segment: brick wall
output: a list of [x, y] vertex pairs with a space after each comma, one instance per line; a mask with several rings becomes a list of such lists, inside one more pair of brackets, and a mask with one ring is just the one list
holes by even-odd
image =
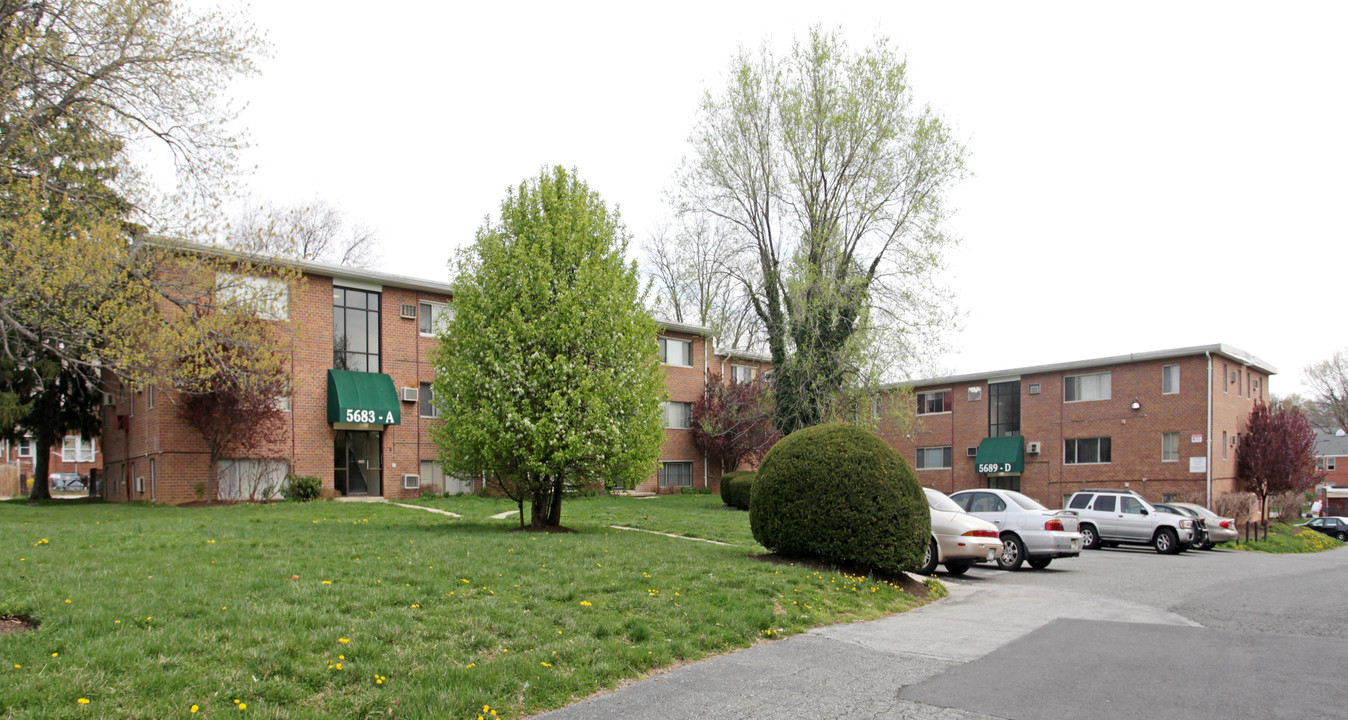
[[[1085, 486], [1128, 487], [1157, 503], [1170, 494], [1204, 493], [1206, 474], [1190, 472], [1190, 460], [1207, 456], [1207, 358], [1197, 356], [1023, 375], [1020, 379], [1021, 432], [1026, 442], [1040, 442], [1042, 453], [1026, 456], [1024, 472], [1020, 479], [1022, 491], [1049, 506], [1060, 507], [1064, 497]], [[950, 411], [918, 416], [906, 434], [892, 418], [881, 422], [880, 435], [911, 463], [916, 463], [916, 448], [951, 446], [952, 468], [917, 470], [921, 484], [945, 492], [986, 486], [986, 478], [976, 472], [974, 457], [967, 457], [967, 448], [977, 448], [988, 432], [988, 379], [914, 388], [916, 392], [951, 389]], [[1243, 367], [1241, 393], [1237, 396], [1234, 383], [1226, 395], [1221, 390], [1222, 362], [1233, 366], [1235, 362], [1214, 356], [1213, 449], [1213, 497], [1234, 488], [1235, 448], [1228, 447], [1227, 460], [1221, 460], [1221, 432], [1227, 430], [1228, 441], [1241, 431], [1259, 392], [1253, 390], [1256, 380], [1266, 397], [1267, 376]], [[1064, 402], [1065, 377], [1106, 371], [1111, 374], [1111, 392], [1108, 400]], [[1110, 437], [1111, 461], [1099, 464], [1065, 464], [1063, 455], [1067, 439]], [[1179, 365], [1179, 393], [1162, 394], [1162, 366]], [[1170, 432], [1179, 433], [1178, 462], [1162, 461], [1162, 435]], [[970, 400], [969, 388], [978, 388], [977, 400]], [[1039, 384], [1039, 394], [1029, 394], [1031, 384]], [[1253, 392], [1245, 392], [1246, 380]]]

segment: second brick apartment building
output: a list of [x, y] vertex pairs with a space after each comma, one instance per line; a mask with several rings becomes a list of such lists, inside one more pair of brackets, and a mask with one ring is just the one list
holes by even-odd
[[1067, 496], [1084, 487], [1127, 487], [1156, 502], [1190, 496], [1206, 501], [1236, 489], [1235, 470], [1236, 451], [1255, 400], [1267, 401], [1268, 379], [1277, 369], [1238, 348], [1220, 344], [1173, 349], [924, 380], [902, 385], [910, 389], [917, 414], [908, 428], [892, 420], [881, 423], [881, 436], [914, 465], [921, 484], [947, 493], [966, 488], [991, 487], [1016, 489], [1051, 507], [1061, 507]]

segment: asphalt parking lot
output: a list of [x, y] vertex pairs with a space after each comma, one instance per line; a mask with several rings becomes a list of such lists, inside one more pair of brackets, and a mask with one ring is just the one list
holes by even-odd
[[1005, 572], [979, 565], [959, 579], [941, 575], [952, 596], [924, 608], [873, 622], [834, 626], [684, 667], [542, 716], [554, 720], [578, 718], [798, 718], [845, 717], [949, 720], [1180, 717], [1265, 718], [1348, 717], [1348, 684], [1339, 679], [1348, 659], [1340, 598], [1348, 582], [1348, 548], [1318, 554], [1277, 556], [1231, 551], [1188, 552], [1168, 557], [1145, 548], [1086, 551], [1080, 558], [1057, 560], [1045, 571]]

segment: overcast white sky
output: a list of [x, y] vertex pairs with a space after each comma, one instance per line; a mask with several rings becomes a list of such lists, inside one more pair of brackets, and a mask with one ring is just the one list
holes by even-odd
[[1339, 308], [1348, 256], [1342, 209], [1348, 188], [1347, 3], [969, 3], [901, 2], [467, 3], [411, 2], [379, 9], [368, 3], [284, 1], [253, 4], [250, 16], [274, 45], [260, 76], [236, 86], [253, 144], [246, 157], [253, 197], [287, 203], [321, 197], [378, 231], [383, 241], [383, 271], [447, 281], [447, 260], [498, 207], [506, 189], [550, 164], [572, 165], [609, 204], [618, 204], [638, 246], [665, 213], [663, 191], [672, 184], [703, 89], [718, 89], [733, 51], [770, 39], [783, 46], [814, 23], [841, 28], [855, 48], [886, 34], [907, 57], [914, 91], [955, 125], [968, 147], [973, 175], [953, 192], [954, 230], [964, 240], [948, 267], [965, 318], [941, 369], [965, 373], [1220, 342], [1246, 350], [1277, 367], [1273, 393], [1301, 391], [1301, 368], [1348, 346]]

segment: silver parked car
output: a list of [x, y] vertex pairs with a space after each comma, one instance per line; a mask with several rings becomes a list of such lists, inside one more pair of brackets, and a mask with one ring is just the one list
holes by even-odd
[[1003, 549], [997, 560], [999, 567], [1008, 570], [1018, 570], [1025, 561], [1034, 569], [1046, 568], [1054, 558], [1078, 557], [1082, 549], [1082, 535], [1078, 532], [1079, 520], [1074, 512], [1049, 509], [1028, 496], [1012, 490], [994, 489], [973, 489], [952, 493], [950, 499], [971, 514], [993, 523], [999, 528]]
[[1002, 553], [1003, 546], [996, 526], [966, 512], [941, 492], [923, 487], [929, 506], [932, 532], [924, 564], [914, 572], [923, 575], [931, 575], [938, 563], [943, 565], [950, 575], [962, 575], [974, 564], [993, 561]]
[[1182, 508], [1186, 508], [1205, 520], [1206, 541], [1200, 549], [1211, 549], [1214, 545], [1235, 540], [1239, 537], [1235, 519], [1222, 517], [1202, 505], [1191, 503], [1176, 502], [1169, 504]]

